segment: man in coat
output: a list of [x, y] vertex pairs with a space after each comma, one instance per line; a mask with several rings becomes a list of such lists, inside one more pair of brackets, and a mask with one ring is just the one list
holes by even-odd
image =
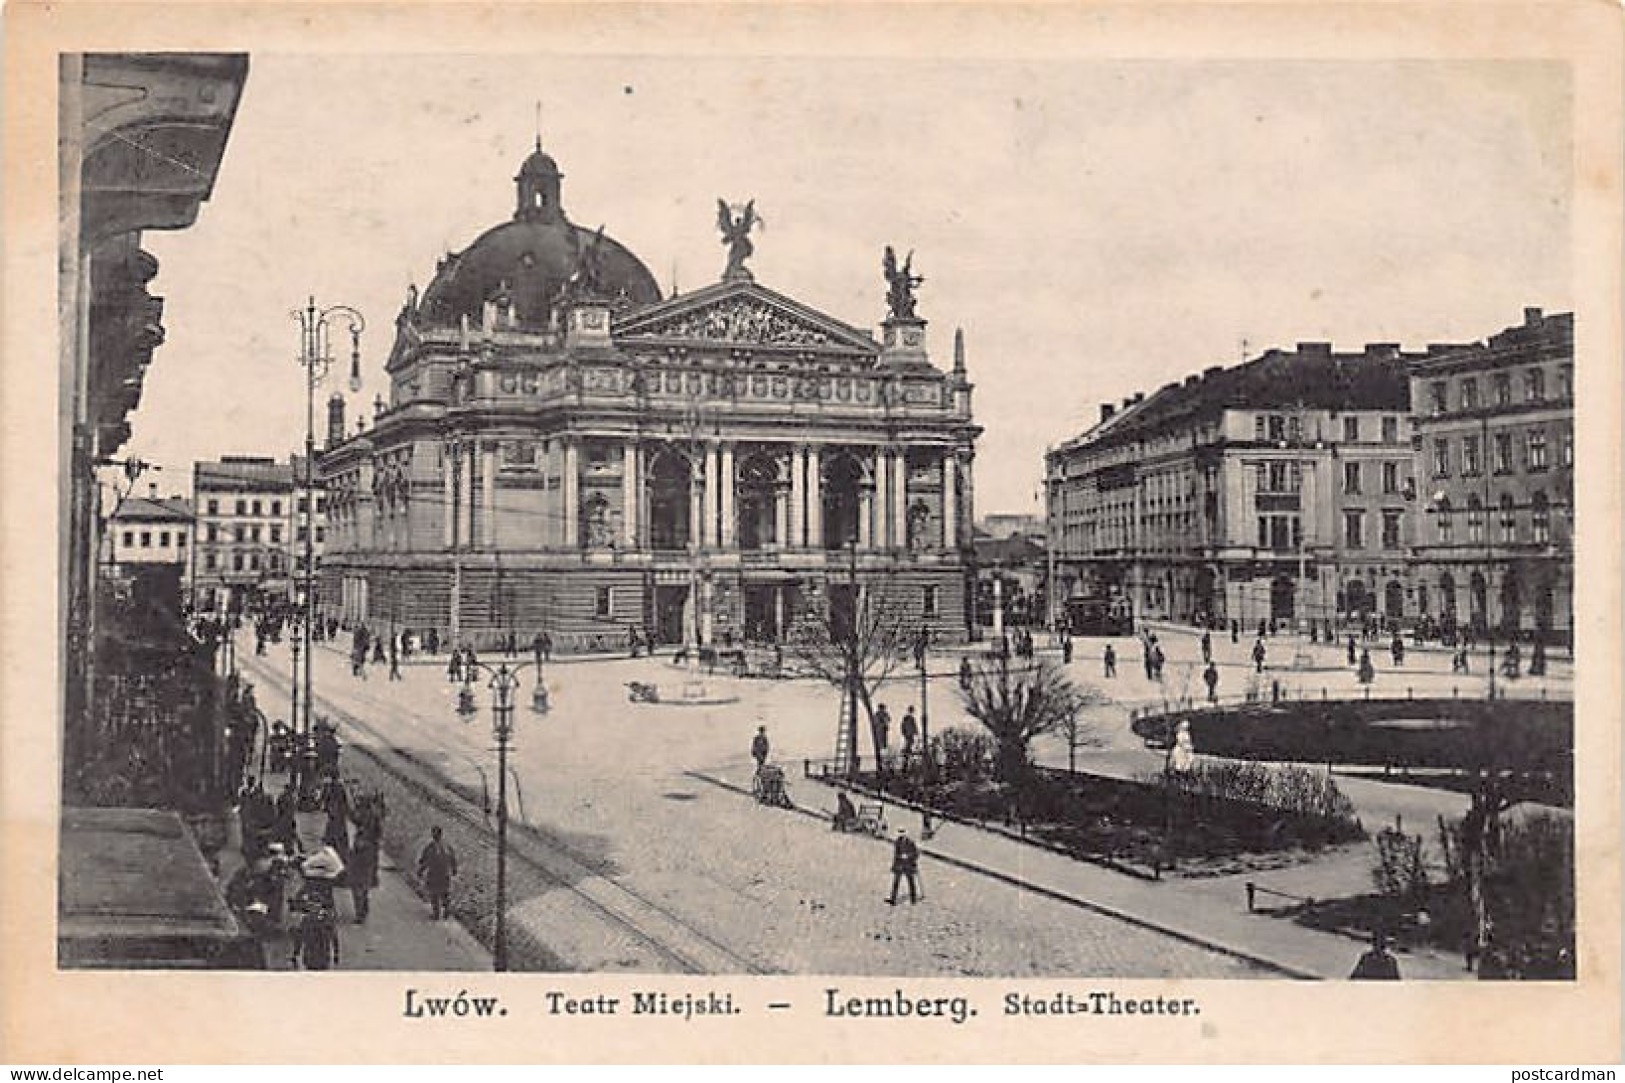
[[911, 905], [918, 902], [918, 861], [919, 855], [917, 846], [908, 836], [906, 830], [899, 829], [894, 845], [892, 868], [893, 880], [888, 905], [896, 905], [899, 886], [906, 877], [908, 885]]
[[450, 896], [452, 881], [457, 873], [457, 861], [454, 849], [444, 841], [442, 828], [436, 824], [431, 831], [431, 840], [420, 854], [417, 865], [418, 873], [430, 900], [433, 920], [439, 920], [450, 916]]
[[756, 763], [758, 772], [762, 769], [768, 758], [770, 751], [770, 743], [764, 726], [759, 726], [758, 730], [751, 743], [751, 754]]

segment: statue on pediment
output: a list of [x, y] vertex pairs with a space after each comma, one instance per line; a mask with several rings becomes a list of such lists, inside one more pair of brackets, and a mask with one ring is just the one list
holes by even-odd
[[913, 253], [911, 249], [900, 268], [893, 247], [889, 245], [884, 249], [883, 262], [883, 271], [888, 284], [888, 296], [889, 318], [896, 320], [916, 320], [916, 301], [914, 290], [924, 282], [923, 276], [913, 274], [911, 267]]
[[565, 300], [574, 300], [597, 296], [603, 293], [602, 243], [605, 235], [605, 227], [601, 225], [590, 240], [578, 249], [573, 267], [561, 290]]
[[723, 275], [724, 280], [753, 278], [750, 272], [743, 264], [753, 254], [754, 248], [749, 236], [751, 229], [759, 223], [765, 226], [765, 221], [754, 212], [754, 199], [748, 201], [736, 216], [725, 200], [718, 198], [718, 227], [722, 234], [722, 243], [728, 246], [728, 259]]

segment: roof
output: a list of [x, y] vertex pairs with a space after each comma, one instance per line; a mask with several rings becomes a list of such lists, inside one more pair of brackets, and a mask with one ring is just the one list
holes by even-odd
[[179, 497], [160, 498], [142, 497], [130, 497], [122, 501], [111, 517], [117, 521], [164, 522], [191, 522], [194, 517], [190, 501]]
[[1002, 538], [975, 538], [974, 546], [977, 562], [982, 565], [994, 564], [1015, 565], [1035, 563], [1044, 560], [1046, 555], [1045, 547], [1029, 535], [1016, 534]]
[[1423, 376], [1447, 372], [1464, 367], [1492, 366], [1501, 363], [1512, 364], [1559, 358], [1573, 360], [1573, 312], [1546, 314], [1537, 308], [1526, 309], [1524, 323], [1505, 328], [1485, 341], [1462, 344], [1436, 345], [1412, 365], [1414, 375]]
[[67, 807], [61, 813], [58, 938], [166, 937], [201, 936], [234, 937], [239, 930], [194, 840], [177, 812], [152, 809], [84, 808]]
[[612, 302], [623, 296], [634, 306], [659, 302], [661, 295], [653, 274], [626, 246], [597, 230], [570, 223], [555, 200], [541, 212], [524, 205], [527, 188], [539, 183], [556, 185], [560, 175], [555, 162], [539, 148], [528, 157], [515, 180], [520, 188], [520, 204], [512, 220], [498, 224], [480, 235], [465, 249], [442, 259], [417, 311], [420, 322], [429, 325], [456, 325], [464, 315], [473, 323], [482, 324], [484, 304], [506, 292], [519, 326], [544, 327], [562, 288], [576, 270], [584, 253], [595, 246], [599, 290]]
[[1408, 412], [1410, 406], [1407, 364], [1415, 358], [1387, 345], [1372, 346], [1360, 353], [1333, 353], [1326, 344], [1302, 344], [1294, 351], [1272, 349], [1248, 363], [1228, 368], [1210, 368], [1198, 377], [1169, 385], [1107, 418], [1067, 444], [1089, 443], [1133, 438], [1228, 409], [1260, 408]]
[[280, 463], [271, 458], [228, 456], [216, 461], [196, 463], [194, 469], [194, 491], [207, 488], [226, 489], [289, 489], [293, 483], [292, 467], [287, 463]]

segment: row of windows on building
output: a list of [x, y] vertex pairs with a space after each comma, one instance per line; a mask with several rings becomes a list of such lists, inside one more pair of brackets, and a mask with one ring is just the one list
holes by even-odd
[[[1268, 494], [1293, 494], [1301, 492], [1303, 472], [1301, 464], [1295, 461], [1258, 463], [1255, 468], [1258, 492]], [[1366, 462], [1348, 461], [1343, 463], [1343, 492], [1351, 496], [1365, 493]], [[1381, 492], [1386, 495], [1396, 495], [1402, 491], [1403, 461], [1387, 461], [1379, 464]]]
[[[238, 516], [261, 516], [267, 513], [265, 509], [268, 505], [270, 517], [281, 516], [283, 503], [279, 498], [266, 501], [260, 499], [238, 498], [234, 502], [234, 514]], [[206, 501], [206, 511], [208, 515], [217, 516], [221, 514], [221, 499], [209, 497]], [[296, 513], [303, 515], [307, 509], [307, 499], [301, 496], [296, 503]], [[316, 513], [322, 513], [325, 509], [326, 501], [324, 496], [318, 495], [315, 502]]]
[[[153, 547], [154, 532], [149, 530], [134, 531], [125, 529], [122, 533], [122, 544], [124, 549], [132, 549], [136, 548], [149, 549]], [[184, 548], [187, 543], [187, 535], [182, 531], [157, 531], [157, 544], [159, 548], [170, 548], [172, 537], [176, 547]]]
[[[1546, 493], [1536, 491], [1528, 504], [1530, 529], [1527, 540], [1536, 544], [1549, 544], [1551, 540], [1551, 505]], [[1511, 494], [1501, 494], [1497, 509], [1497, 541], [1503, 544], [1516, 544], [1525, 539], [1520, 536], [1519, 508]], [[1460, 514], [1446, 497], [1433, 508], [1437, 541], [1443, 545], [1455, 544], [1457, 540], [1456, 520]], [[1465, 541], [1469, 544], [1484, 544], [1487, 518], [1485, 506], [1476, 494], [1469, 498], [1465, 513], [1466, 530]]]
[[[281, 524], [271, 524], [262, 532], [262, 526], [258, 524], [240, 524], [231, 528], [229, 541], [236, 543], [259, 543], [266, 539], [272, 544], [280, 544], [284, 539]], [[205, 525], [205, 541], [209, 544], [219, 543], [222, 539], [220, 525], [211, 523]], [[302, 525], [295, 528], [293, 535], [295, 541], [304, 542], [306, 532]], [[315, 529], [315, 540], [319, 543], [325, 540], [325, 526], [317, 525]]]
[[[1260, 442], [1280, 442], [1300, 443], [1304, 441], [1303, 418], [1295, 414], [1257, 414], [1255, 418], [1255, 439]], [[1348, 414], [1341, 418], [1342, 441], [1347, 444], [1364, 442], [1367, 430], [1362, 415]], [[1400, 443], [1398, 416], [1384, 416], [1380, 418], [1378, 431], [1381, 443], [1391, 445]]]
[[[1304, 544], [1300, 515], [1275, 513], [1257, 516], [1258, 548], [1281, 552], [1297, 551]], [[1348, 509], [1343, 512], [1343, 545], [1349, 549], [1363, 549], [1367, 547], [1366, 512], [1362, 509]], [[1403, 511], [1398, 509], [1381, 510], [1380, 547], [1385, 550], [1400, 550], [1404, 545], [1402, 535]]]
[[[1504, 408], [1514, 404], [1514, 379], [1512, 373], [1495, 373], [1490, 379], [1490, 399], [1487, 404], [1481, 397], [1479, 377], [1467, 375], [1458, 381], [1457, 401], [1461, 411], [1477, 410], [1486, 404]], [[1527, 403], [1544, 402], [1547, 397], [1546, 376], [1543, 368], [1526, 369], [1522, 375], [1523, 401]], [[1431, 413], [1436, 416], [1450, 412], [1450, 396], [1449, 381], [1439, 380], [1429, 383]], [[1573, 399], [1572, 366], [1565, 365], [1560, 368], [1558, 378], [1558, 399], [1563, 400]]]
[[[283, 554], [273, 550], [264, 554], [263, 561], [260, 551], [245, 552], [231, 552], [230, 566], [232, 571], [241, 572], [246, 571], [257, 572], [262, 570], [274, 572], [282, 572], [285, 563]], [[204, 570], [210, 572], [221, 571], [223, 564], [219, 554], [207, 551], [204, 555]]]
[[[610, 618], [615, 612], [615, 587], [606, 585], [597, 587], [595, 593], [595, 616], [599, 618]], [[927, 585], [922, 587], [922, 614], [924, 619], [933, 619], [941, 616], [941, 600], [940, 587], [936, 585]]]
[[[1550, 468], [1551, 460], [1546, 428], [1530, 428], [1523, 433], [1523, 468], [1531, 472], [1541, 472]], [[1496, 474], [1510, 474], [1515, 472], [1515, 433], [1495, 433], [1489, 445], [1492, 457], [1491, 469]], [[1477, 476], [1483, 473], [1483, 440], [1478, 434], [1461, 437], [1459, 460], [1461, 476]], [[1442, 437], [1432, 440], [1432, 475], [1439, 478], [1451, 476], [1453, 471], [1453, 440]], [[1564, 428], [1557, 436], [1557, 464], [1563, 468], [1572, 468], [1574, 459], [1574, 437], [1572, 429]]]

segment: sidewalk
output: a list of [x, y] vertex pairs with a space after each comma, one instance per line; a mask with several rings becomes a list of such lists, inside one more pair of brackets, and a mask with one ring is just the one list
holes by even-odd
[[[355, 924], [351, 891], [341, 886], [335, 893], [341, 970], [438, 971], [489, 971], [492, 965], [490, 954], [460, 923], [450, 920], [436, 922], [430, 919], [427, 903], [419, 897], [403, 871], [387, 852], [380, 852], [379, 885], [370, 895], [370, 913], [365, 924]], [[307, 855], [320, 847], [325, 817], [322, 813], [304, 812], [297, 814], [300, 838]], [[291, 939], [285, 934], [265, 941], [266, 966], [271, 970], [291, 970]], [[236, 823], [233, 817], [230, 843], [221, 852], [221, 876], [224, 883], [242, 862]], [[269, 775], [268, 782], [281, 780]], [[290, 907], [289, 926], [294, 918]]]
[[[1366, 946], [1352, 937], [1314, 930], [1285, 919], [1247, 912], [1244, 876], [1147, 881], [1083, 862], [988, 831], [956, 823], [941, 823], [935, 836], [921, 847], [923, 857], [980, 873], [1139, 926], [1302, 978], [1344, 980]], [[1397, 953], [1402, 973], [1406, 979], [1459, 980], [1468, 977], [1458, 956], [1427, 952]], [[888, 798], [893, 823], [914, 825], [919, 813]], [[1345, 881], [1352, 873], [1341, 867], [1338, 878]], [[1270, 882], [1285, 879], [1271, 872]], [[833, 806], [832, 792], [823, 803]], [[748, 793], [749, 778], [742, 779]]]

